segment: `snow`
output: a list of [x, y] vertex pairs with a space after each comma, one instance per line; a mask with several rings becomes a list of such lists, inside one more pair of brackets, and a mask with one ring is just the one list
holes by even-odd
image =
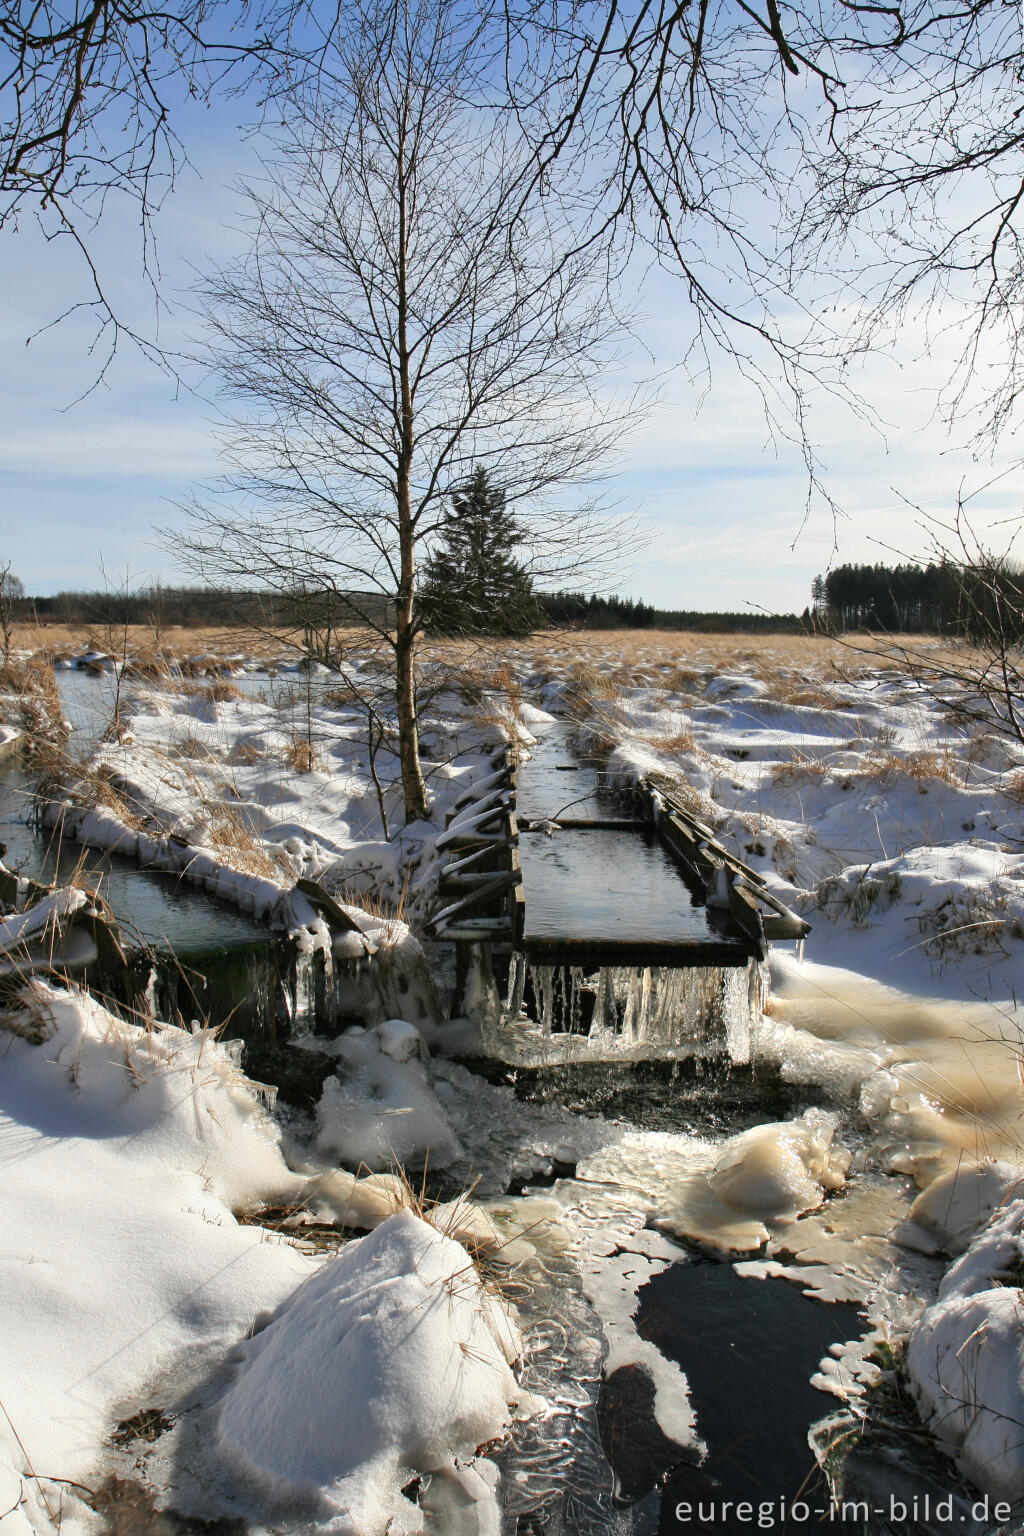
[[1013, 1200], [987, 1227], [946, 1274], [935, 1302], [927, 1308], [911, 1333], [907, 1350], [907, 1371], [924, 1417], [982, 1492], [1013, 1502], [1024, 1496], [1024, 1314], [1019, 1281], [1024, 1260], [1024, 1200]]
[[[613, 643], [593, 654], [603, 694], [569, 686], [565, 636], [547, 664], [527, 648], [504, 648], [545, 708], [488, 693], [485, 705], [524, 748], [569, 698], [585, 742], [613, 742], [609, 767], [624, 782], [659, 773], [812, 929], [805, 959], [779, 945], [772, 954], [772, 1000], [749, 1034], [752, 1067], [822, 1106], [727, 1137], [650, 1131], [528, 1102], [427, 1051], [464, 1047], [470, 1031], [436, 1019], [419, 949], [402, 919], [354, 914], [363, 932], [334, 936], [334, 957], [355, 962], [376, 945], [386, 959], [361, 1001], [375, 1029], [351, 1030], [331, 1045], [338, 1063], [310, 1123], [294, 1124], [288, 1169], [273, 1125], [220, 1046], [180, 1031], [135, 1032], [75, 997], [46, 1005], [47, 1038], [10, 1037], [0, 1079], [10, 1283], [0, 1295], [12, 1363], [4, 1366], [3, 1400], [36, 1468], [85, 1477], [110, 1424], [176, 1370], [221, 1369], [230, 1348], [258, 1328], [210, 1411], [227, 1512], [261, 1520], [299, 1496], [330, 1529], [416, 1529], [429, 1516], [437, 1530], [497, 1530], [493, 1469], [473, 1452], [526, 1406], [510, 1372], [503, 1321], [468, 1283], [456, 1315], [485, 1336], [445, 1334], [433, 1302], [458, 1243], [522, 1269], [527, 1296], [545, 1264], [573, 1264], [610, 1370], [633, 1363], [652, 1377], [658, 1425], [679, 1444], [700, 1450], [684, 1372], [635, 1331], [637, 1289], [680, 1256], [671, 1234], [727, 1254], [759, 1254], [737, 1267], [751, 1278], [779, 1274], [820, 1298], [856, 1300], [869, 1314], [866, 1335], [823, 1360], [814, 1384], [850, 1399], [877, 1375], [869, 1349], [910, 1336], [906, 1365], [923, 1413], [979, 1487], [1012, 1498], [1024, 1493], [1012, 1424], [1024, 1422], [1020, 1344], [1020, 982], [1024, 935], [1024, 749], [957, 724], [897, 674], [849, 664], [845, 676], [773, 655], [770, 641], [743, 657], [710, 650], [669, 667], [663, 637], [625, 666]], [[295, 773], [288, 756], [305, 731], [304, 687], [246, 678], [243, 697], [129, 687], [125, 739], [95, 747], [117, 794], [64, 814], [81, 837], [174, 870], [293, 934], [308, 955], [325, 944], [324, 921], [294, 885], [301, 875], [323, 881], [343, 904], [370, 897], [418, 922], [434, 900], [440, 829], [451, 811], [470, 826], [480, 810], [465, 797], [494, 778], [483, 727], [454, 695], [441, 695], [425, 737], [433, 820], [402, 828], [394, 758], [382, 751], [386, 826], [366, 764], [364, 718], [317, 680], [310, 773]], [[236, 1221], [234, 1211], [265, 1199], [305, 1199], [318, 1217], [375, 1229], [320, 1270], [290, 1242]], [[438, 1167], [477, 1196], [436, 1210], [424, 1236], [391, 1164]], [[26, 1491], [11, 1530], [48, 1526], [20, 1451], [5, 1427], [0, 1437], [0, 1493]], [[387, 1337], [425, 1312], [423, 1372], [407, 1379]], [[349, 1358], [386, 1371], [378, 1394], [335, 1367]], [[575, 1167], [542, 1195], [500, 1198], [508, 1186], [554, 1174]], [[444, 1467], [416, 1506], [399, 1489], [433, 1461]], [[452, 1362], [470, 1379], [466, 1422], [455, 1413]], [[961, 1254], [937, 1292], [942, 1265]], [[210, 1514], [199, 1489], [191, 1512]]]
[[407, 1210], [395, 1213], [370, 1235], [353, 1243], [298, 1288], [263, 1331], [245, 1347], [237, 1378], [227, 1393], [217, 1416], [218, 1448], [244, 1486], [265, 1489], [272, 1499], [309, 1498], [318, 1519], [339, 1536], [394, 1536], [420, 1528], [420, 1514], [400, 1490], [420, 1474], [451, 1474], [473, 1458], [476, 1448], [500, 1435], [513, 1418], [540, 1407], [520, 1390], [511, 1368], [522, 1344], [505, 1306], [484, 1288], [465, 1249]]
[[988, 1224], [1001, 1207], [1024, 1193], [1024, 1168], [994, 1161], [966, 1162], [932, 1180], [914, 1201], [900, 1234], [900, 1241], [909, 1246], [922, 1246], [925, 1252], [939, 1251], [954, 1256], [963, 1252], [978, 1231]]
[[310, 1272], [310, 1264], [285, 1243], [235, 1220], [236, 1208], [292, 1194], [305, 1183], [284, 1165], [277, 1130], [224, 1049], [207, 1036], [166, 1027], [145, 1030], [113, 1018], [97, 1002], [36, 982], [28, 993], [28, 1011], [13, 1015], [14, 1033], [0, 1034], [0, 1144], [3, 1148], [4, 1244], [0, 1315], [4, 1348], [3, 1399], [7, 1420], [0, 1429], [0, 1462], [6, 1481], [21, 1479], [30, 1512], [34, 1502], [32, 1470], [87, 1481], [101, 1441], [157, 1373], [244, 1337], [258, 1313], [277, 1304]]
[[461, 1146], [431, 1086], [425, 1066], [419, 1061], [394, 1057], [395, 1029], [386, 1030], [384, 1036], [353, 1026], [340, 1037], [335, 1048], [342, 1070], [326, 1079], [317, 1109], [316, 1148], [321, 1155], [332, 1155], [354, 1167], [378, 1171], [393, 1165], [444, 1167], [460, 1156]]
[[[380, 748], [376, 768], [384, 790], [385, 825], [367, 761], [365, 710], [345, 701], [342, 677], [324, 673], [314, 678], [308, 702], [305, 684], [251, 677], [225, 697], [217, 687], [194, 683], [156, 687], [133, 682], [121, 697], [122, 740], [96, 740], [90, 763], [114, 785], [119, 804], [95, 807], [88, 783], [82, 786], [83, 806], [51, 806], [50, 814], [69, 834], [98, 847], [113, 847], [161, 867], [175, 869], [246, 909], [278, 922], [277, 905], [298, 876], [322, 880], [334, 894], [370, 892], [413, 907], [432, 891], [433, 844], [446, 812], [468, 783], [489, 770], [486, 744], [474, 744], [463, 702], [445, 694], [437, 703], [444, 712], [422, 741], [425, 767], [431, 772], [432, 822], [401, 826], [398, 760], [388, 744]], [[313, 770], [301, 774], [291, 766], [295, 745], [308, 742], [313, 752]]]
[[0, 917], [0, 950], [14, 950], [31, 940], [45, 937], [48, 932], [56, 932], [61, 921], [80, 911], [88, 905], [88, 898], [84, 892], [73, 887], [65, 887], [39, 900], [25, 911]]

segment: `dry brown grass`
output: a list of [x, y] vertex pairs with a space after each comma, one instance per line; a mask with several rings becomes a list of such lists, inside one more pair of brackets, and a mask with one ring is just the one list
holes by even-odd
[[48, 794], [68, 780], [69, 775], [79, 767], [68, 754], [69, 731], [52, 669], [48, 661], [32, 658], [24, 662], [10, 661], [0, 669], [0, 695], [9, 695], [0, 701], [0, 716], [18, 727], [23, 734], [23, 753], [26, 766]]
[[798, 756], [790, 761], [778, 763], [771, 773], [771, 784], [778, 787], [825, 780], [830, 774], [830, 766], [820, 759]]
[[227, 760], [233, 765], [248, 767], [254, 766], [258, 762], [267, 758], [268, 754], [250, 741], [237, 741], [232, 747]]
[[788, 707], [815, 708], [825, 710], [848, 710], [854, 707], [853, 701], [823, 687], [802, 685], [791, 689], [783, 687], [774, 694], [774, 698], [781, 704]]
[[496, 694], [507, 699], [513, 708], [517, 708], [522, 696], [522, 683], [520, 671], [505, 656], [499, 657], [478, 655], [464, 660], [457, 658], [451, 662], [446, 686], [458, 693], [466, 704], [479, 705], [487, 696]]
[[187, 695], [198, 700], [211, 703], [221, 703], [235, 701], [245, 697], [243, 691], [227, 678], [220, 677], [200, 684], [190, 683], [185, 690]]
[[[609, 667], [679, 668], [678, 680], [666, 675], [652, 679], [659, 687], [687, 688], [700, 683], [706, 668], [767, 665], [772, 671], [782, 667], [838, 680], [873, 671], [889, 662], [884, 637], [855, 636], [835, 638], [805, 634], [713, 634], [675, 631], [623, 630], [548, 630], [519, 641], [425, 639], [420, 655], [446, 664], [489, 667], [505, 661], [535, 670], [545, 661], [562, 672], [568, 662], [590, 663], [606, 671]], [[219, 659], [242, 653], [257, 661], [290, 659], [301, 653], [301, 632], [283, 631], [270, 635], [237, 626], [164, 627], [160, 631], [158, 648], [152, 625], [128, 626], [128, 653], [131, 658], [150, 658], [155, 651], [172, 662], [204, 653]], [[97, 636], [96, 626], [22, 623], [15, 626], [12, 645], [16, 651], [64, 656], [81, 654]], [[900, 636], [905, 651], [932, 666], [963, 660], [964, 652], [933, 636]], [[374, 642], [368, 631], [354, 627], [338, 634], [342, 651], [356, 654]], [[102, 639], [98, 648], [110, 651], [111, 645]]]
[[653, 684], [668, 693], [675, 694], [689, 694], [696, 695], [702, 693], [708, 678], [707, 671], [692, 666], [675, 665], [667, 672], [662, 672], [653, 679]]
[[1003, 794], [1016, 803], [1024, 804], [1024, 768], [1019, 768], [1004, 776], [1000, 786]]
[[652, 732], [638, 734], [635, 739], [648, 748], [660, 754], [671, 756], [680, 756], [692, 753], [697, 750], [697, 742], [693, 729], [683, 729], [669, 736], [661, 736]]
[[109, 764], [101, 763], [81, 769], [73, 792], [76, 803], [85, 807], [102, 806], [112, 811], [119, 821], [133, 832], [143, 830], [146, 824], [133, 804], [121, 779]]
[[125, 665], [123, 675], [126, 679], [158, 683], [165, 688], [176, 686], [178, 681], [178, 675], [171, 660], [161, 648], [153, 646], [139, 648], [131, 653]]
[[951, 747], [940, 750], [924, 749], [902, 753], [894, 751], [881, 752], [871, 756], [863, 771], [867, 776], [875, 777], [890, 785], [900, 779], [907, 779], [924, 784], [930, 781], [940, 781], [955, 787], [963, 786], [964, 778], [962, 763]]
[[294, 772], [304, 775], [310, 773], [320, 766], [320, 760], [311, 742], [303, 737], [294, 737], [285, 748], [283, 754], [285, 762]]
[[175, 738], [168, 748], [168, 754], [176, 758], [204, 762], [210, 760], [212, 755], [209, 748], [198, 733], [198, 727], [194, 725], [191, 729], [179, 729], [175, 734]]
[[226, 862], [241, 872], [280, 881], [283, 874], [282, 865], [274, 858], [259, 834], [255, 832], [241, 811], [224, 802], [214, 806], [209, 826], [210, 845], [216, 853], [224, 857]]
[[[158, 639], [152, 625], [128, 625], [127, 632], [116, 626], [113, 638], [92, 624], [20, 623], [13, 626], [12, 649], [34, 655], [44, 650], [54, 657], [72, 657], [92, 648], [119, 654], [127, 638], [127, 656], [133, 661], [161, 656], [166, 662], [179, 664], [187, 658], [204, 658], [193, 662], [194, 675], [207, 675], [211, 659], [218, 664], [239, 653], [258, 661], [277, 661], [294, 658], [302, 653], [302, 631], [298, 629], [269, 634], [237, 625], [184, 627], [161, 626]], [[342, 649], [357, 651], [366, 645], [368, 631], [354, 627], [337, 634]]]

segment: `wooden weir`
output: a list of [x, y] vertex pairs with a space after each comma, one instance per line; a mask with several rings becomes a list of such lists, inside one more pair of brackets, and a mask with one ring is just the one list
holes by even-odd
[[600, 782], [600, 774], [570, 753], [562, 730], [519, 766], [510, 747], [493, 756], [488, 775], [458, 798], [437, 847], [451, 858], [439, 875], [440, 906], [430, 925], [434, 937], [456, 943], [460, 978], [467, 974], [470, 955], [520, 953], [536, 964], [578, 967], [741, 967], [765, 959], [770, 940], [804, 938], [810, 926], [768, 892], [764, 878], [729, 851], [702, 821], [689, 812], [669, 785], [644, 779], [631, 794], [625, 809]]

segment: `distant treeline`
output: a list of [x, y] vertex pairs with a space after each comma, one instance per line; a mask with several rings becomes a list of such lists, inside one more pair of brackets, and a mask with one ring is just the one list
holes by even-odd
[[957, 568], [946, 564], [902, 564], [894, 566], [871, 564], [844, 564], [815, 579], [812, 585], [812, 604], [815, 615], [826, 618], [836, 628], [859, 628], [892, 632], [943, 632], [955, 627], [960, 605], [961, 584]]
[[360, 622], [366, 615], [378, 621], [383, 613], [384, 599], [376, 594], [299, 593], [293, 594], [202, 588], [157, 585], [128, 591], [63, 592], [47, 597], [26, 597], [12, 602], [15, 620], [107, 627], [128, 624], [155, 628], [248, 625], [260, 628], [303, 627], [311, 622], [318, 627], [337, 627]]
[[[380, 595], [323, 593], [287, 594], [156, 585], [129, 591], [62, 592], [52, 596], [19, 598], [12, 602], [15, 620], [109, 627], [127, 624], [156, 628], [244, 625], [268, 628], [313, 626], [319, 632], [356, 623], [368, 615], [377, 623], [383, 617], [384, 600]], [[688, 630], [707, 633], [739, 631], [798, 631], [807, 624], [795, 615], [770, 615], [758, 612], [711, 612], [659, 609], [640, 600], [580, 593], [560, 592], [536, 595], [546, 619], [552, 626], [595, 629], [619, 628]]]
[[807, 626], [797, 615], [773, 615], [756, 612], [715, 612], [660, 609], [634, 599], [562, 592], [537, 595], [546, 618], [552, 625], [599, 629], [623, 628], [689, 630], [707, 633], [741, 631], [796, 632]]
[[960, 565], [950, 562], [890, 566], [845, 564], [812, 582], [812, 610], [806, 616], [822, 627], [837, 629], [857, 628], [876, 631], [937, 633], [977, 640], [996, 634], [1017, 645], [1024, 631], [1024, 574], [1008, 561], [979, 558], [976, 562]]

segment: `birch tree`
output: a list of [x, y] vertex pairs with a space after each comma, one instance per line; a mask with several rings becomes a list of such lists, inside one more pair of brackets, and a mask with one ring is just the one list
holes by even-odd
[[417, 579], [421, 557], [445, 527], [447, 496], [480, 465], [502, 488], [521, 525], [533, 576], [573, 573], [608, 552], [607, 530], [577, 489], [567, 503], [563, 489], [592, 479], [633, 410], [607, 391], [620, 331], [592, 254], [576, 250], [563, 204], [522, 190], [530, 178], [530, 155], [506, 123], [461, 99], [480, 43], [480, 24], [453, 2], [363, 0], [350, 10], [330, 84], [292, 99], [287, 128], [261, 179], [246, 189], [253, 236], [249, 255], [203, 284], [214, 371], [232, 411], [224, 445], [230, 469], [219, 485], [194, 498], [184, 557], [206, 581], [260, 580], [277, 590], [324, 590], [345, 597], [389, 653], [406, 820], [427, 814], [416, 699]]

